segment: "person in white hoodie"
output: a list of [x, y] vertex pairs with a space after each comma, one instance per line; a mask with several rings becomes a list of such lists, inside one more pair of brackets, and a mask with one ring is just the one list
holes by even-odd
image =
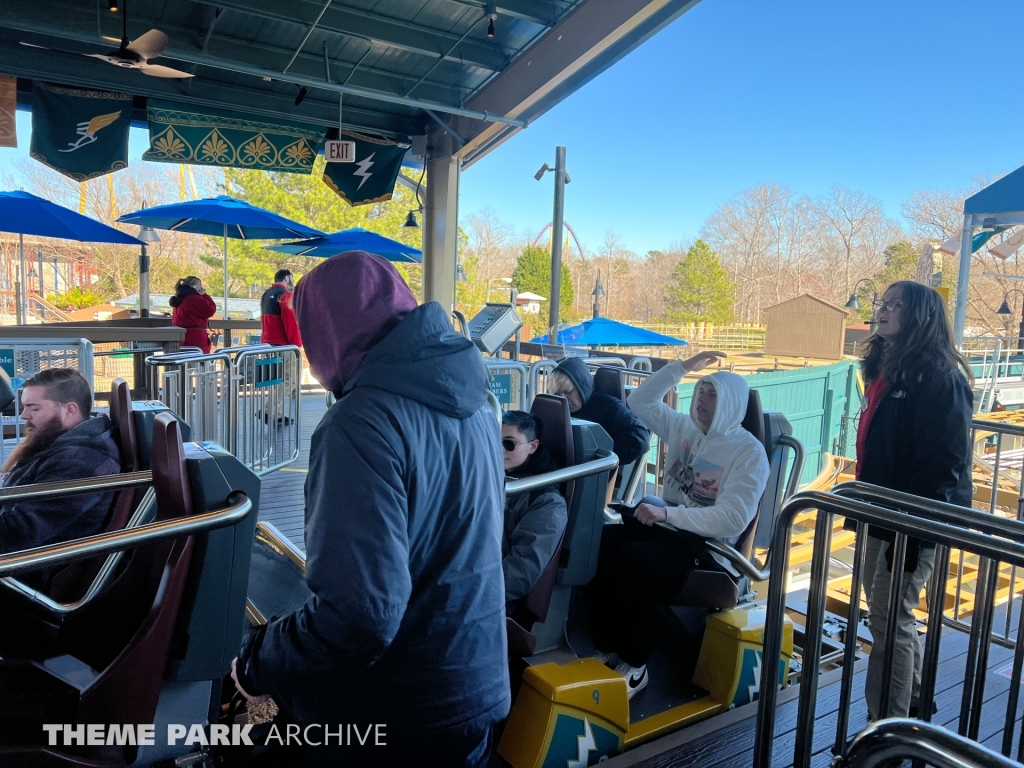
[[[636, 507], [634, 519], [643, 524], [607, 525], [603, 531], [597, 575], [587, 589], [587, 604], [597, 649], [616, 653], [621, 662], [615, 669], [627, 679], [630, 698], [645, 687], [649, 679], [646, 667], [651, 647], [653, 607], [673, 599], [691, 571], [697, 568], [719, 568], [739, 577], [728, 561], [709, 552], [703, 544], [709, 538], [733, 545], [755, 517], [770, 471], [763, 445], [741, 426], [750, 390], [741, 375], [720, 371], [701, 378], [694, 389], [689, 415], [673, 411], [662, 399], [687, 373], [701, 370], [724, 353], [707, 351], [685, 361], [677, 361], [656, 372], [629, 396], [628, 405], [638, 418], [666, 444], [668, 452], [663, 500], [650, 498]], [[651, 528], [656, 523], [666, 523], [678, 530], [673, 536]]]

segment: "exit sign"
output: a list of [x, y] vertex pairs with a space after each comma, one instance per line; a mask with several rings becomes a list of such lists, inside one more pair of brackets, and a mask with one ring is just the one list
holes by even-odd
[[327, 140], [324, 146], [325, 157], [327, 162], [337, 162], [350, 163], [355, 162], [355, 141], [331, 140]]

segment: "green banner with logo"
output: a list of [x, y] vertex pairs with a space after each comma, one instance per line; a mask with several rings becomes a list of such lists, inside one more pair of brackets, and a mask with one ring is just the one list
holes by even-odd
[[147, 112], [151, 146], [143, 155], [143, 160], [183, 164], [205, 165], [309, 174], [324, 138], [324, 130], [292, 123], [247, 118], [239, 113], [187, 106], [151, 100]]
[[128, 139], [133, 99], [130, 95], [83, 89], [78, 89], [36, 82], [33, 87], [32, 132], [30, 147], [30, 157], [76, 181], [81, 182], [128, 167]]
[[353, 132], [341, 131], [338, 139], [354, 141], [356, 146], [355, 162], [345, 163], [326, 163], [323, 180], [330, 188], [352, 206], [383, 202], [391, 199], [396, 181], [406, 149], [390, 141]]

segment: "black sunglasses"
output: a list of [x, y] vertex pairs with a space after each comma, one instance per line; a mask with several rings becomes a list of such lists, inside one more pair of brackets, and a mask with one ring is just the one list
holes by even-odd
[[506, 452], [513, 452], [516, 450], [517, 446], [527, 444], [532, 441], [517, 442], [509, 438], [503, 438], [501, 441], [502, 446]]

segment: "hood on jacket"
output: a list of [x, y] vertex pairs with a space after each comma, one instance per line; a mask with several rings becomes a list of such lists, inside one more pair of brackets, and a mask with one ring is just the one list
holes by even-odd
[[709, 382], [715, 388], [717, 399], [716, 411], [711, 424], [707, 432], [708, 436], [723, 435], [740, 428], [745, 415], [749, 396], [749, 386], [742, 376], [726, 371], [718, 371], [700, 379], [695, 386], [690, 405], [690, 418], [699, 426], [696, 410], [696, 393], [700, 383]]
[[366, 355], [418, 306], [416, 299], [393, 265], [381, 257], [362, 251], [351, 251], [328, 258], [308, 273], [299, 283], [294, 292], [294, 308], [301, 337], [306, 340], [306, 353], [314, 376], [331, 392], [340, 393]]
[[554, 370], [562, 373], [569, 377], [581, 397], [583, 404], [588, 402], [594, 391], [594, 380], [582, 358], [576, 357], [564, 358]]
[[415, 309], [396, 325], [387, 336], [369, 351], [343, 388], [342, 394], [358, 387], [368, 386], [410, 398], [434, 410], [459, 419], [467, 418], [488, 403], [488, 375], [480, 352], [473, 343], [454, 330], [447, 312], [437, 302], [430, 302]]

